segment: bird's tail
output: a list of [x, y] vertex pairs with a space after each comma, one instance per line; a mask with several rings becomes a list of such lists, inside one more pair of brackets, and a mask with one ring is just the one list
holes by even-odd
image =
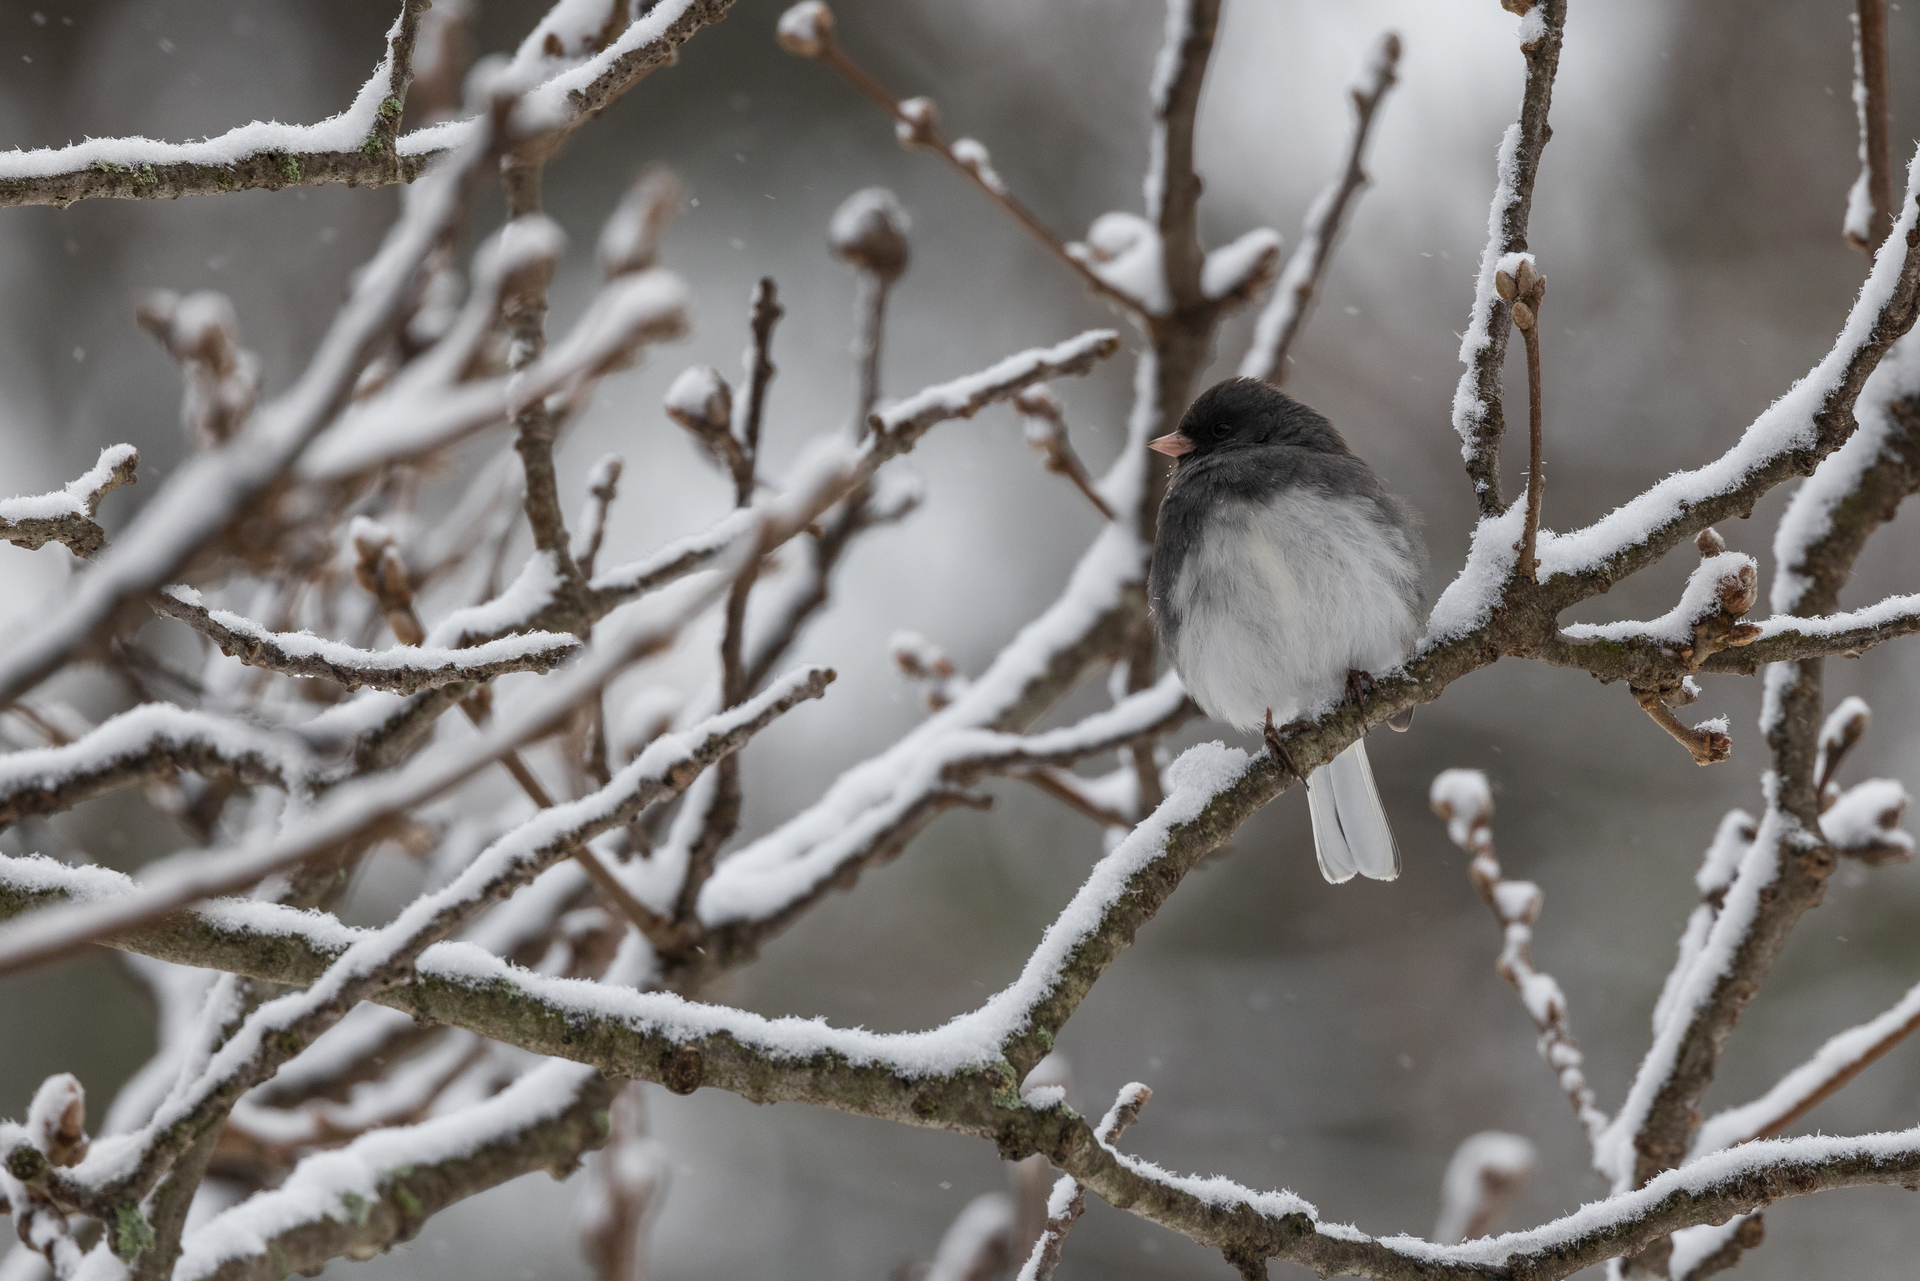
[[1308, 798], [1319, 868], [1328, 882], [1339, 884], [1358, 874], [1377, 880], [1394, 880], [1400, 873], [1401, 861], [1372, 774], [1363, 741], [1357, 741], [1307, 779]]

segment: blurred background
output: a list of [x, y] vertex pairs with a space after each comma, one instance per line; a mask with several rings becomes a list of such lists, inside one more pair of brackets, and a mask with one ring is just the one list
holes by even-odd
[[[1733, 717], [1733, 761], [1702, 771], [1618, 689], [1544, 666], [1507, 662], [1458, 684], [1405, 735], [1377, 735], [1370, 749], [1407, 864], [1399, 883], [1325, 886], [1314, 868], [1303, 797], [1285, 796], [1185, 885], [1060, 1037], [1082, 1108], [1097, 1113], [1133, 1078], [1156, 1091], [1126, 1146], [1168, 1166], [1292, 1190], [1371, 1232], [1430, 1232], [1445, 1163], [1462, 1137], [1492, 1127], [1533, 1137], [1540, 1170], [1506, 1223], [1526, 1227], [1605, 1192], [1514, 995], [1492, 973], [1498, 933], [1424, 798], [1439, 768], [1478, 766], [1494, 781], [1502, 861], [1547, 894], [1534, 955], [1563, 984], [1603, 1107], [1615, 1107], [1641, 1055], [1702, 850], [1728, 807], [1759, 808], [1758, 682], [1709, 679], [1699, 713]], [[1827, 350], [1866, 267], [1840, 236], [1855, 147], [1847, 0], [1575, 0], [1536, 199], [1531, 243], [1553, 288], [1543, 314], [1550, 527], [1574, 528], [1667, 473], [1709, 459]], [[858, 187], [888, 185], [913, 216], [913, 266], [896, 293], [884, 375], [891, 396], [1113, 319], [1059, 266], [932, 158], [900, 151], [887, 121], [828, 71], [776, 49], [777, 0], [738, 0], [730, 17], [575, 137], [547, 172], [548, 207], [574, 241], [554, 294], [556, 333], [591, 293], [593, 236], [626, 183], [645, 164], [671, 165], [694, 198], [667, 240], [666, 263], [694, 286], [694, 333], [605, 385], [561, 455], [567, 494], [608, 449], [629, 459], [606, 564], [709, 522], [728, 491], [659, 408], [667, 382], [688, 363], [738, 372], [752, 280], [775, 275], [785, 304], [767, 430], [772, 469], [851, 412], [853, 276], [826, 252], [826, 219]], [[1521, 91], [1514, 22], [1493, 0], [1229, 0], [1199, 124], [1209, 243], [1266, 223], [1288, 236], [1341, 159], [1349, 83], [1380, 30], [1400, 31], [1406, 56], [1377, 126], [1372, 175], [1289, 380], [1425, 515], [1435, 594], [1460, 564], [1473, 512], [1448, 415], [1500, 138]], [[148, 287], [225, 290], [275, 390], [293, 377], [396, 208], [396, 193], [317, 188], [160, 203], [107, 201], [0, 212], [0, 490], [39, 493], [79, 473], [107, 442], [139, 444], [143, 484], [108, 500], [105, 518], [120, 521], [183, 454], [174, 367], [132, 323], [130, 297]], [[1056, 594], [1097, 521], [1083, 500], [1040, 468], [1008, 410], [938, 430], [911, 460], [930, 496], [907, 526], [859, 545], [798, 657], [840, 669], [833, 696], [780, 724], [745, 755], [749, 831], [765, 830], [924, 714], [884, 657], [894, 630], [923, 631], [972, 673]], [[933, 1249], [958, 1209], [1008, 1176], [986, 1145], [789, 1104], [760, 1109], [713, 1090], [683, 1100], [653, 1091], [651, 1118], [674, 1168], [653, 1246], [660, 1277], [882, 1278]], [[29, 148], [118, 133], [189, 139], [252, 119], [317, 120], [344, 106], [378, 57], [391, 6], [375, 0], [19, 0], [0, 11], [0, 142]], [[824, 904], [713, 995], [751, 1008], [887, 1029], [925, 1028], [971, 1007], [1010, 978], [1102, 848], [1086, 821], [1009, 783], [992, 811], [944, 816], [901, 859]], [[1165, 17], [1157, 0], [839, 0], [841, 39], [896, 93], [933, 95], [952, 134], [980, 137], [1019, 196], [1068, 238], [1108, 209], [1140, 209], [1149, 73]], [[1744, 1102], [1840, 1028], [1874, 1015], [1920, 977], [1920, 869], [1845, 867], [1734, 1036], [1709, 1107]], [[98, 1109], [149, 1051], [152, 1014], [141, 986], [99, 956], [0, 985], [0, 1115], [18, 1115], [46, 1073], [79, 1072]], [[583, 1278], [567, 1215], [575, 1189], [537, 1175], [458, 1208], [360, 1276]], [[1902, 1192], [1835, 1193], [1777, 1205], [1743, 1276], [1906, 1276], [1920, 1236]], [[1877, 719], [1843, 778], [1918, 776], [1920, 647], [1898, 644], [1829, 668], [1830, 700], [1862, 693]], [[1232, 1277], [1218, 1255], [1096, 1203], [1068, 1245], [1063, 1277]], [[132, 867], [183, 839], [132, 796], [5, 839]], [[1920, 1122], [1920, 1045], [1908, 1044], [1812, 1114], [1805, 1128], [1856, 1133]], [[1131, 374], [1124, 358], [1060, 391], [1078, 448], [1098, 471], [1122, 445]], [[0, 637], [65, 583], [66, 553], [0, 549]], [[1904, 160], [1920, 120], [1920, 16], [1893, 6], [1896, 153]], [[1578, 612], [1593, 620], [1663, 613], [1695, 558], [1686, 550]], [[1914, 588], [1912, 517], [1877, 538], [1845, 603]], [[544, 8], [534, 0], [479, 0], [482, 49], [509, 49]], [[1722, 533], [1768, 573], [1781, 491]], [[376, 917], [409, 888], [402, 873], [364, 886], [357, 910]], [[1231, 372], [1251, 323], [1227, 328], [1215, 374]], [[1058, 716], [1097, 705], [1083, 690]]]

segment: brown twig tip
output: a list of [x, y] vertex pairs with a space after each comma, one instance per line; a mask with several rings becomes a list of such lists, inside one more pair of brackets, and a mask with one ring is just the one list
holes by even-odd
[[937, 106], [930, 97], [917, 96], [900, 102], [895, 107], [896, 117], [895, 135], [901, 145], [907, 147], [923, 147], [936, 150], [944, 150], [939, 133], [940, 118]]
[[420, 646], [426, 635], [414, 611], [413, 590], [407, 569], [391, 532], [383, 525], [367, 517], [355, 517], [349, 527], [349, 537], [356, 555], [354, 570], [356, 582], [376, 600], [397, 640], [403, 645]]
[[1696, 763], [1703, 766], [1726, 761], [1731, 755], [1731, 738], [1726, 732], [1728, 724], [1727, 717], [1716, 717], [1689, 729], [1681, 723], [1670, 708], [1665, 691], [1633, 686], [1632, 692], [1635, 699], [1654, 721], [1685, 747]]
[[1526, 354], [1529, 395], [1529, 461], [1525, 520], [1516, 573], [1527, 579], [1536, 579], [1538, 564], [1536, 550], [1544, 493], [1542, 380], [1537, 314], [1545, 296], [1546, 283], [1530, 253], [1518, 252], [1505, 255], [1497, 265], [1494, 279], [1497, 295], [1510, 305], [1511, 322], [1522, 333]]
[[1113, 1105], [1100, 1124], [1097, 1131], [1100, 1142], [1111, 1146], [1138, 1120], [1140, 1113], [1153, 1094], [1152, 1088], [1141, 1082], [1132, 1082], [1122, 1088]]
[[799, 56], [820, 58], [832, 47], [834, 34], [834, 17], [829, 7], [820, 0], [805, 0], [786, 10], [779, 19], [776, 28], [776, 38], [782, 49]]
[[1827, 810], [1840, 795], [1834, 781], [1840, 765], [1852, 748], [1857, 745], [1871, 725], [1872, 715], [1869, 705], [1858, 696], [1849, 696], [1839, 704], [1823, 723], [1817, 742], [1815, 771], [1816, 791], [1822, 810]]
[[1051, 473], [1067, 478], [1108, 521], [1117, 518], [1111, 506], [1094, 485], [1091, 475], [1072, 447], [1061, 406], [1047, 385], [1042, 383], [1024, 389], [1014, 396], [1014, 405], [1025, 421], [1025, 437], [1029, 445], [1042, 455], [1044, 468]]
[[135, 304], [135, 322], [158, 340], [181, 367], [186, 383], [181, 412], [182, 426], [189, 440], [202, 447], [212, 447], [228, 441], [246, 425], [261, 386], [261, 369], [256, 355], [240, 346], [238, 318], [228, 297], [215, 291], [198, 291], [184, 297], [170, 290], [156, 290], [143, 295]]
[[46, 1079], [36, 1092], [30, 1105], [26, 1125], [30, 1142], [54, 1167], [69, 1167], [77, 1164], [86, 1154], [89, 1144], [86, 1132], [86, 1104], [84, 1086], [71, 1073], [60, 1073]]
[[928, 710], [936, 712], [951, 704], [969, 686], [966, 678], [958, 674], [955, 664], [939, 645], [917, 632], [903, 631], [894, 634], [888, 645], [888, 657], [904, 677], [920, 686]]

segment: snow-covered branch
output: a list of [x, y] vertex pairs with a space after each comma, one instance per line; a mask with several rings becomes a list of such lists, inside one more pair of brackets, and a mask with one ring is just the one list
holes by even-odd
[[[0, 153], [0, 206], [66, 204], [90, 198], [153, 199], [321, 184], [368, 186], [414, 181], [436, 161], [467, 144], [478, 127], [474, 119], [441, 122], [401, 136], [398, 129], [412, 79], [412, 58], [424, 2], [402, 0], [401, 13], [388, 33], [386, 54], [345, 111], [315, 125], [254, 122], [198, 142], [172, 143], [137, 137], [91, 139], [62, 147]], [[583, 11], [595, 7], [559, 0], [529, 39], [535, 52], [564, 32], [571, 47], [562, 58], [518, 58], [501, 80], [525, 99], [519, 115], [530, 129], [566, 131], [603, 110], [652, 69], [673, 62], [680, 44], [726, 15], [732, 0], [664, 0], [602, 46], [598, 40], [609, 28], [604, 16], [589, 27], [593, 45], [580, 55]]]
[[403, 645], [383, 650], [362, 649], [301, 632], [275, 632], [231, 611], [208, 608], [191, 588], [175, 587], [153, 596], [154, 611], [182, 621], [212, 641], [222, 652], [247, 664], [287, 675], [331, 680], [350, 690], [362, 687], [404, 693], [465, 681], [485, 681], [510, 672], [545, 672], [575, 653], [581, 645], [576, 637], [542, 632], [520, 633], [464, 649]]
[[232, 718], [160, 704], [146, 704], [114, 717], [69, 744], [0, 755], [0, 824], [11, 824], [26, 816], [60, 812], [120, 788], [171, 776], [181, 770], [229, 776], [245, 783], [270, 785], [301, 795], [311, 782], [316, 766], [297, 738]]
[[1488, 240], [1482, 255], [1474, 304], [1461, 342], [1460, 359], [1465, 366], [1453, 399], [1452, 419], [1483, 518], [1505, 511], [1499, 489], [1498, 453], [1505, 426], [1501, 373], [1508, 344], [1512, 303], [1502, 299], [1495, 289], [1496, 268], [1505, 257], [1528, 250], [1528, 226], [1539, 161], [1552, 132], [1548, 120], [1566, 22], [1567, 0], [1542, 0], [1525, 11], [1518, 34], [1527, 72], [1518, 119], [1504, 134], [1497, 154], [1495, 191], [1489, 211]]
[[545, 734], [634, 661], [661, 650], [717, 598], [727, 579], [718, 575], [642, 602], [605, 621], [580, 659], [548, 680], [539, 693], [489, 724], [477, 735], [422, 755], [403, 769], [336, 787], [295, 828], [239, 846], [178, 857], [148, 879], [133, 900], [108, 906], [51, 911], [0, 933], [0, 973], [65, 954], [95, 939], [151, 921], [198, 899], [230, 892], [321, 855], [384, 825], [468, 778], [504, 755]]
[[52, 540], [62, 543], [76, 556], [91, 560], [105, 545], [105, 532], [93, 519], [105, 494], [121, 485], [135, 483], [139, 455], [132, 445], [120, 444], [103, 449], [94, 467], [61, 489], [47, 494], [0, 499], [0, 539], [33, 550]]
[[399, 316], [417, 269], [459, 215], [495, 152], [490, 130], [452, 162], [412, 188], [405, 212], [366, 268], [300, 378], [285, 394], [256, 411], [250, 429], [225, 447], [202, 451], [174, 472], [82, 583], [0, 658], [0, 705], [11, 701], [43, 679], [113, 622], [121, 608], [174, 579], [190, 558], [228, 529], [234, 518], [285, 473], [308, 441], [324, 429], [348, 400], [356, 379]]

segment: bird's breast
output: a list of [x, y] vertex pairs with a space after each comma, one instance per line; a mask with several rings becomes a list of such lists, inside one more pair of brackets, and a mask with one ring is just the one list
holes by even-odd
[[1213, 717], [1244, 729], [1259, 725], [1269, 710], [1281, 722], [1341, 693], [1348, 670], [1384, 671], [1405, 659], [1418, 635], [1418, 560], [1404, 532], [1376, 520], [1370, 504], [1295, 488], [1266, 503], [1226, 498], [1209, 511], [1172, 581], [1169, 604], [1180, 620], [1169, 654], [1195, 700]]

